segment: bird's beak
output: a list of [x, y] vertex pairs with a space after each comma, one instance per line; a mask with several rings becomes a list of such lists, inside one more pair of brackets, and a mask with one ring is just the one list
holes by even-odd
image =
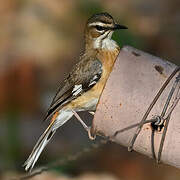
[[115, 24], [113, 29], [115, 30], [124, 29], [128, 29], [126, 26], [118, 24]]

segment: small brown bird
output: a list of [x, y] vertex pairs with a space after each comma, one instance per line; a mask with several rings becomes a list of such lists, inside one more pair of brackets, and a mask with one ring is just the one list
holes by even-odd
[[92, 16], [87, 22], [85, 29], [85, 50], [84, 54], [80, 57], [80, 61], [74, 67], [59, 89], [53, 100], [47, 113], [46, 120], [52, 115], [52, 118], [49, 125], [43, 134], [42, 134], [29, 157], [24, 164], [26, 170], [30, 169], [31, 171], [34, 166], [44, 148], [50, 140], [58, 128], [68, 121], [73, 115], [80, 121], [83, 126], [87, 131], [90, 139], [94, 139], [90, 132], [90, 128], [86, 126], [86, 125], [79, 116], [76, 112], [85, 111], [94, 112], [99, 99], [109, 75], [111, 71], [115, 61], [120, 49], [116, 42], [113, 40], [111, 38], [114, 31], [120, 29], [127, 29], [127, 27], [120, 25], [115, 23], [112, 16], [107, 13], [100, 13]]

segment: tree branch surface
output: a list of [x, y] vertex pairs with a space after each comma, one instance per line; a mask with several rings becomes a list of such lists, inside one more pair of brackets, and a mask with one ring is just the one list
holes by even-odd
[[[148, 107], [165, 81], [177, 67], [176, 65], [164, 60], [129, 46], [126, 46], [122, 48], [116, 61], [112, 72], [108, 80], [99, 102], [93, 122], [92, 132], [108, 137], [112, 137], [112, 141], [128, 147], [136, 130], [136, 127], [122, 132], [113, 137], [116, 132], [132, 125], [140, 122]], [[161, 158], [161, 162], [180, 168], [180, 158], [179, 154], [180, 144], [180, 103], [178, 103], [171, 114], [162, 152]], [[143, 127], [133, 147], [134, 150], [150, 157], [152, 157], [151, 139], [152, 131], [151, 123], [146, 123]], [[147, 119], [152, 119], [155, 117], [160, 115], [167, 99], [169, 93], [175, 80], [176, 75], [170, 82], [161, 95], [148, 116]], [[154, 138], [154, 152], [157, 156], [159, 148], [163, 130], [159, 131], [155, 131]], [[173, 96], [169, 106], [171, 106], [176, 97]]]

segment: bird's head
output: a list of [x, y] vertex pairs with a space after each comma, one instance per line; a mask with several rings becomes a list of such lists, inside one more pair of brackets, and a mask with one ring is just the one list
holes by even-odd
[[[111, 38], [112, 35], [115, 30], [123, 29], [127, 29], [127, 27], [116, 23], [111, 15], [107, 13], [98, 13], [100, 14], [95, 14], [91, 17], [88, 19], [85, 30], [85, 37], [86, 49], [91, 48], [97, 49], [100, 48], [106, 47], [108, 42], [112, 41]], [[107, 44], [102, 44], [105, 43]]]

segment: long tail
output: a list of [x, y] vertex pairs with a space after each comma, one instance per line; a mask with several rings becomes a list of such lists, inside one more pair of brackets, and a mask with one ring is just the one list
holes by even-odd
[[68, 120], [72, 117], [73, 114], [72, 111], [62, 111], [59, 115], [59, 112], [57, 117], [57, 114], [54, 115], [52, 120], [50, 124], [43, 134], [40, 137], [33, 149], [30, 155], [26, 161], [25, 162], [23, 166], [25, 166], [25, 171], [30, 170], [30, 172], [33, 168], [41, 153], [50, 140], [53, 136], [57, 129], [61, 126]]

